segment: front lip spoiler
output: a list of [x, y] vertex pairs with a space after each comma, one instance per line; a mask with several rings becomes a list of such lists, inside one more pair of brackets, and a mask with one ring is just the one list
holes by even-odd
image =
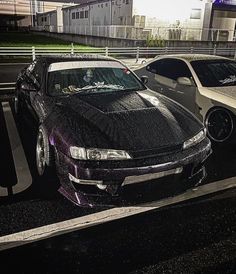
[[[119, 199], [122, 198], [118, 195], [113, 196], [108, 194], [109, 193], [104, 192], [99, 195], [94, 196], [80, 191], [75, 191], [72, 189], [67, 185], [64, 185], [60, 187], [59, 192], [68, 199], [76, 205], [82, 207], [90, 208], [99, 207], [105, 207], [110, 208], [117, 206], [123, 206], [123, 200]], [[202, 182], [206, 175], [205, 167], [202, 167], [198, 172], [188, 178], [184, 179], [182, 183], [182, 187], [195, 187], [201, 185]], [[166, 192], [166, 190], [163, 191], [165, 191], [164, 198], [168, 197], [173, 196], [173, 192]], [[162, 187], [160, 184], [160, 192], [162, 192]], [[185, 190], [180, 190], [180, 194], [183, 191]]]
[[[162, 178], [171, 175], [178, 174], [182, 173], [183, 169], [183, 167], [179, 167], [177, 168], [159, 172], [151, 173], [147, 173], [140, 175], [133, 175], [125, 177], [125, 178], [121, 186], [138, 183], [144, 182], [149, 180]], [[71, 174], [69, 172], [68, 176], [70, 181], [78, 184], [85, 185], [105, 185], [103, 186], [107, 185], [102, 182], [104, 181], [99, 180], [87, 180], [79, 179], [75, 177]], [[157, 168], [160, 166], [154, 166], [151, 168]], [[148, 179], [147, 177], [148, 175]]]
[[[104, 206], [113, 206], [117, 198], [119, 201], [119, 195], [115, 195], [108, 193], [110, 191], [100, 191], [95, 196], [86, 191], [74, 188], [72, 181], [69, 180], [68, 173], [75, 174], [76, 178], [83, 178], [83, 180], [90, 180], [101, 181], [105, 180], [104, 185], [100, 184], [100, 186], [107, 186], [108, 189], [113, 188], [117, 184], [121, 186], [125, 178], [132, 175], [136, 176], [161, 172], [189, 166], [191, 170], [186, 169], [183, 174], [181, 181], [186, 183], [187, 187], [200, 184], [206, 175], [204, 171], [204, 167], [200, 168], [195, 174], [194, 169], [199, 165], [203, 165], [205, 161], [212, 152], [210, 140], [206, 139], [199, 149], [192, 153], [178, 160], [155, 165], [131, 168], [107, 169], [96, 169], [84, 168], [77, 170], [78, 166], [77, 166], [75, 162], [66, 157], [64, 159], [71, 168], [61, 181], [61, 187], [59, 192], [77, 205], [84, 207]], [[80, 171], [82, 176], [76, 176], [78, 171]], [[102, 171], [102, 176], [96, 176]], [[160, 186], [160, 192], [161, 190], [161, 184]]]

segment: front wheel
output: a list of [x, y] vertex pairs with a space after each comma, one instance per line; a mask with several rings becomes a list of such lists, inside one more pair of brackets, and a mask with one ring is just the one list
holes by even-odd
[[210, 110], [206, 117], [205, 123], [207, 130], [208, 135], [210, 139], [217, 143], [224, 143], [227, 141], [229, 141], [232, 136], [234, 129], [234, 118], [230, 111], [226, 109], [222, 108], [215, 108], [211, 110]]
[[50, 167], [52, 167], [53, 163], [53, 159], [54, 157], [52, 149], [50, 146], [48, 139], [45, 129], [41, 126], [40, 125], [37, 137], [36, 150], [36, 165], [39, 176], [46, 176]]

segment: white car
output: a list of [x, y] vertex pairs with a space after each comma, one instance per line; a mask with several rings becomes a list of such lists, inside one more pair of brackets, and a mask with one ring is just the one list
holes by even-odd
[[236, 112], [236, 61], [231, 59], [212, 55], [190, 54], [177, 54], [175, 55], [166, 55], [157, 57], [133, 71], [139, 76], [148, 76], [148, 80], [146, 84], [149, 88], [162, 94], [180, 103], [196, 115], [199, 119], [205, 123], [209, 137], [214, 141], [220, 143], [234, 141], [236, 122], [235, 118]]

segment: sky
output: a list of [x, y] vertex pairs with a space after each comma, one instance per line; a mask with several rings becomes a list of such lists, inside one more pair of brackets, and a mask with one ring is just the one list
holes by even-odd
[[183, 20], [189, 18], [190, 13], [192, 8], [199, 8], [200, 4], [202, 6], [203, 4], [204, 3], [198, 0], [135, 0], [135, 4], [134, 8], [137, 14], [138, 14], [142, 15], [144, 10], [145, 10], [145, 14], [151, 17], [156, 17], [163, 20], [176, 20], [180, 19]]

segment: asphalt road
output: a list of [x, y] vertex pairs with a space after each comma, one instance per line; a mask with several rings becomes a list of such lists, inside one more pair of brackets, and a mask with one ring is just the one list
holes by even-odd
[[[13, 267], [17, 266], [17, 273], [149, 273], [236, 273], [236, 188], [202, 197], [135, 216], [104, 224], [84, 230], [72, 232], [45, 240], [1, 252], [0, 257], [2, 273], [12, 273]], [[44, 183], [37, 177], [34, 165], [34, 154], [36, 135], [36, 129], [22, 121], [18, 121], [13, 117], [24, 151], [32, 178], [31, 184], [25, 191], [6, 197], [0, 197], [0, 236], [6, 235], [29, 229], [99, 212], [107, 208], [86, 209], [77, 207], [57, 193], [46, 193]], [[236, 176], [235, 166], [236, 162], [235, 147], [214, 147], [214, 152], [207, 163], [207, 170], [208, 176], [204, 183], [214, 182]], [[0, 104], [0, 152], [4, 159], [1, 163], [0, 185], [4, 188], [15, 185], [17, 178], [14, 163], [14, 153], [12, 149], [2, 104]], [[0, 66], [0, 82], [14, 82], [17, 74], [22, 65], [16, 66]], [[139, 198], [139, 202], [152, 201], [162, 197], [160, 193], [156, 196], [155, 185], [143, 197]], [[56, 182], [56, 177], [52, 177], [52, 183]]]

